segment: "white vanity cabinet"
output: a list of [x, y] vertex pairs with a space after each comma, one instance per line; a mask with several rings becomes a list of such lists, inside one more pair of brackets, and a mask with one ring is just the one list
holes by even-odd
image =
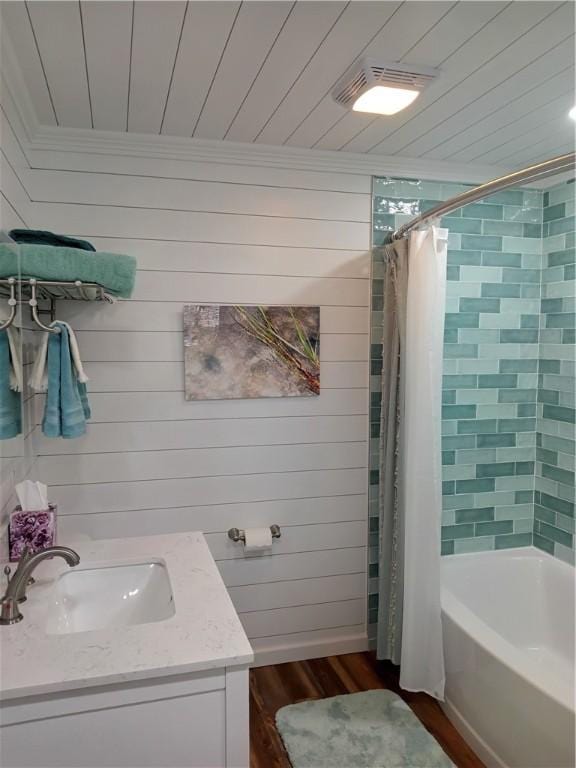
[[174, 615], [165, 621], [102, 627], [95, 631], [72, 631], [52, 621], [57, 581], [67, 570], [62, 562], [50, 561], [36, 570], [37, 583], [21, 608], [25, 618], [19, 624], [0, 628], [2, 700], [0, 710], [0, 765], [4, 768], [184, 768], [249, 768], [249, 667], [253, 653], [201, 533], [93, 542], [75, 546], [81, 557], [80, 568], [107, 568], [132, 563], [161, 562], [168, 570], [174, 601]]
[[0, 754], [0, 765], [4, 768], [36, 766], [46, 768], [122, 768], [183, 768], [249, 768], [248, 722], [248, 669], [239, 668], [95, 688], [60, 695], [29, 697], [8, 702], [3, 706]]

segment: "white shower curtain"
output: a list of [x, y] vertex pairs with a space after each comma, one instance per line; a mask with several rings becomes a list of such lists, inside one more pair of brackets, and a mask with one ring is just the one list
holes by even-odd
[[440, 542], [442, 499], [441, 480], [441, 401], [446, 268], [447, 230], [433, 226], [410, 234], [408, 243], [400, 241], [385, 248], [385, 279], [390, 282], [385, 288], [380, 494], [380, 588], [378, 636], [378, 656], [400, 664], [400, 686], [409, 691], [423, 691], [439, 699], [444, 697], [444, 671], [440, 595]]

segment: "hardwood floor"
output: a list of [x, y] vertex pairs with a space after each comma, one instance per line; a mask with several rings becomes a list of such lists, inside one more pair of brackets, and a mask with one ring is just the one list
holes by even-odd
[[483, 764], [471, 750], [448, 720], [435, 700], [425, 694], [415, 694], [401, 691], [398, 686], [398, 669], [389, 663], [377, 661], [373, 653], [357, 653], [319, 659], [257, 668], [251, 671], [250, 688], [251, 768], [290, 768], [290, 763], [281, 739], [275, 727], [275, 712], [285, 705], [309, 699], [317, 699], [374, 689], [390, 689], [399, 694], [411, 708], [431, 734], [436, 738], [457, 768], [484, 768]]

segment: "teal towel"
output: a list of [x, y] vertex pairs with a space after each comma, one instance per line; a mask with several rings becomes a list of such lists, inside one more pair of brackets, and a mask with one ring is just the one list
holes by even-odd
[[14, 229], [9, 232], [9, 236], [17, 243], [27, 243], [69, 247], [85, 250], [93, 252], [96, 250], [92, 244], [87, 241], [53, 233], [49, 231], [25, 229]]
[[[20, 244], [18, 250], [20, 257], [20, 273], [23, 278], [36, 278], [40, 280], [93, 282], [101, 286], [110, 294], [125, 298], [130, 298], [134, 287], [136, 268], [136, 259], [131, 256], [101, 252], [89, 252], [74, 248], [32, 244]], [[18, 275], [13, 244], [0, 243], [0, 279]]]
[[64, 324], [57, 323], [53, 324], [61, 329], [59, 334], [51, 334], [48, 344], [47, 362], [48, 376], [48, 385], [42, 429], [44, 435], [51, 437], [76, 438], [84, 434], [86, 430], [86, 421], [91, 415], [87, 397], [86, 384], [78, 382], [73, 365], [67, 328]]
[[7, 332], [4, 330], [0, 332], [0, 440], [13, 438], [22, 432], [21, 410], [20, 393], [13, 391], [10, 387], [10, 353]]

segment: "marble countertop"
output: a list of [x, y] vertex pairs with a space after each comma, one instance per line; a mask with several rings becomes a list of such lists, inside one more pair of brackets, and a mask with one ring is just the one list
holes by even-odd
[[183, 534], [75, 542], [58, 542], [73, 547], [81, 557], [80, 567], [141, 563], [149, 558], [166, 563], [174, 597], [175, 614], [165, 621], [66, 634], [50, 634], [46, 631], [49, 593], [57, 578], [69, 568], [60, 557], [42, 562], [34, 572], [36, 583], [28, 591], [28, 600], [20, 606], [24, 619], [15, 625], [0, 626], [0, 696], [5, 699], [174, 675], [249, 664], [253, 659], [253, 652], [202, 533]]

